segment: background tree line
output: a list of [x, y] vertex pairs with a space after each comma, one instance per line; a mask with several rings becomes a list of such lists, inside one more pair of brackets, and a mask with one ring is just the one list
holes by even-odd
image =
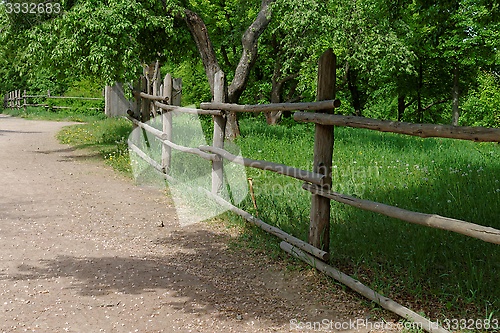
[[[159, 59], [165, 69], [184, 79], [184, 105], [210, 100], [214, 72], [224, 70], [228, 84], [227, 101], [234, 103], [260, 103], [315, 100], [316, 60], [326, 48], [333, 47], [338, 59], [338, 97], [343, 101], [340, 113], [404, 121], [500, 127], [500, 7], [498, 2], [486, 0], [356, 0], [352, 1], [278, 0], [218, 0], [214, 1], [170, 0], [155, 1], [151, 0], [60, 0], [63, 13], [30, 15], [7, 13], [5, 4], [0, 4], [0, 93], [24, 87], [34, 92], [50, 89], [55, 92], [63, 92], [77, 81], [92, 81], [99, 84], [136, 79], [142, 71], [142, 66]], [[233, 136], [238, 134], [237, 122], [234, 118], [229, 120], [227, 132]], [[285, 114], [267, 114], [267, 122], [276, 123]]]

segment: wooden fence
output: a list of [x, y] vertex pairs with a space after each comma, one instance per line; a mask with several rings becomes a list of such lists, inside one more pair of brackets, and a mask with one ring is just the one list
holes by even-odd
[[[42, 99], [46, 101], [48, 99], [54, 99], [77, 100], [104, 100], [104, 98], [77, 97], [65, 96], [53, 96], [50, 94], [50, 90], [48, 90], [46, 95], [31, 95], [27, 94], [26, 90], [22, 91], [20, 90], [16, 90], [8, 93], [4, 96], [4, 100], [3, 107], [6, 108], [19, 109], [23, 108], [25, 111], [27, 107], [43, 107], [57, 109], [69, 109], [72, 107], [64, 106], [51, 106], [46, 103], [27, 103], [31, 100], [36, 99]], [[89, 108], [92, 109], [100, 109], [98, 108]]]
[[[129, 148], [150, 164], [168, 180], [176, 182], [170, 175], [171, 149], [195, 155], [212, 162], [212, 182], [211, 191], [203, 191], [216, 202], [254, 224], [284, 240], [281, 245], [283, 249], [326, 273], [389, 310], [423, 325], [424, 329], [430, 332], [445, 332], [447, 331], [410, 310], [379, 294], [323, 262], [329, 258], [330, 204], [332, 200], [361, 209], [379, 213], [408, 222], [456, 232], [488, 242], [500, 244], [500, 230], [450, 218], [410, 211], [380, 203], [361, 199], [332, 191], [332, 161], [334, 134], [334, 126], [345, 126], [427, 137], [439, 137], [488, 142], [500, 142], [500, 129], [493, 129], [474, 127], [460, 127], [425, 124], [413, 124], [337, 115], [333, 114], [334, 109], [341, 104], [335, 98], [335, 55], [329, 49], [319, 59], [317, 101], [309, 103], [281, 103], [261, 105], [240, 105], [224, 103], [224, 75], [221, 71], [215, 75], [214, 96], [212, 102], [201, 104], [199, 109], [171, 105], [173, 98], [173, 81], [170, 75], [165, 76], [162, 87], [156, 73], [156, 89], [151, 89], [150, 81], [144, 77], [141, 81], [141, 89], [134, 91], [137, 102], [136, 114], [129, 112], [128, 119], [132, 121], [135, 127], [139, 127], [155, 136], [162, 144], [162, 153], [161, 164], [155, 161], [129, 140]], [[280, 174], [304, 181], [303, 189], [312, 193], [310, 216], [309, 238], [307, 242], [294, 237], [231, 204], [219, 195], [224, 186], [223, 167], [223, 159], [248, 167], [256, 168]], [[230, 112], [252, 112], [295, 111], [302, 110], [294, 113], [294, 120], [302, 122], [315, 122], [314, 159], [312, 171], [298, 169], [291, 166], [233, 155], [224, 149], [224, 134], [226, 115]], [[181, 113], [212, 115], [214, 123], [212, 146], [185, 147], [172, 142], [172, 110]], [[157, 129], [146, 123], [150, 115], [155, 113], [162, 114], [162, 130]]]

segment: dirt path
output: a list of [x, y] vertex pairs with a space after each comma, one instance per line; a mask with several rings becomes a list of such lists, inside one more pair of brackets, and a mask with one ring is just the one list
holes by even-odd
[[[369, 312], [353, 294], [344, 292], [341, 287], [323, 287], [318, 283], [322, 278], [311, 269], [289, 271], [260, 254], [229, 249], [227, 245], [234, 232], [203, 223], [181, 228], [176, 221], [175, 211], [166, 196], [158, 190], [135, 186], [132, 181], [119, 176], [87, 153], [58, 144], [54, 135], [65, 123], [26, 120], [0, 115], [0, 332], [279, 332], [300, 331], [294, 320], [309, 322], [325, 320], [332, 322], [322, 328], [334, 327], [334, 323], [365, 319]], [[158, 227], [163, 221], [165, 228]]]

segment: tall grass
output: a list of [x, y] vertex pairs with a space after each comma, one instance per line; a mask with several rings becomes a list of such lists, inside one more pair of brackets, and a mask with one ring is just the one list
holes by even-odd
[[[430, 315], [449, 312], [462, 314], [472, 312], [478, 315], [486, 315], [486, 310], [500, 316], [500, 246], [452, 233], [411, 224], [332, 202], [331, 241], [332, 263], [387, 295], [403, 301], [411, 299]], [[446, 139], [426, 139], [348, 128], [336, 128], [333, 164], [333, 190], [365, 199], [376, 201], [415, 211], [438, 214], [500, 229], [500, 148], [498, 144], [478, 143]], [[242, 136], [237, 142], [246, 157], [277, 162], [308, 170], [312, 169], [314, 129], [312, 125], [290, 125], [271, 127], [251, 119], [241, 120]], [[282, 176], [253, 169], [247, 169], [248, 176], [253, 178], [259, 215], [264, 220], [306, 241], [309, 223], [310, 194], [301, 189], [301, 182]], [[247, 200], [244, 208], [253, 212], [253, 205]]]

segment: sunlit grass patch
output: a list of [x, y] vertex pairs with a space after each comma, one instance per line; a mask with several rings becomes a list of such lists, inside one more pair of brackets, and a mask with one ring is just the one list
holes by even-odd
[[67, 144], [81, 148], [89, 148], [97, 151], [102, 156], [106, 163], [115, 169], [126, 174], [131, 175], [131, 170], [127, 139], [132, 129], [132, 125], [128, 120], [117, 118], [110, 118], [108, 119], [100, 120], [85, 124], [74, 125], [63, 128], [57, 135], [58, 140], [62, 143]]

